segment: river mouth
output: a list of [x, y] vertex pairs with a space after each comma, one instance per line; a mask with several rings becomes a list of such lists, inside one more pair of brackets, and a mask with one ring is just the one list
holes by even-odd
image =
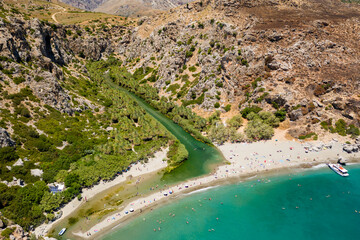
[[[152, 188], [158, 189], [184, 181], [211, 173], [220, 165], [224, 163], [225, 159], [220, 151], [215, 147], [204, 143], [197, 140], [184, 130], [178, 125], [155, 109], [139, 97], [121, 87], [114, 84], [109, 84], [109, 86], [125, 93], [132, 97], [144, 110], [159, 122], [181, 142], [185, 147], [189, 154], [188, 159], [175, 169], [168, 173], [163, 171], [143, 175], [140, 183], [136, 183], [136, 179], [130, 179], [98, 194], [81, 206], [69, 216], [57, 223], [50, 234], [55, 235], [61, 228], [66, 227], [68, 228], [67, 232], [62, 236], [62, 239], [82, 239], [72, 234], [72, 232], [84, 232], [93, 225], [103, 220], [109, 215], [122, 210], [122, 206], [124, 206], [135, 199], [150, 193]], [[69, 224], [71, 218], [76, 223]]]

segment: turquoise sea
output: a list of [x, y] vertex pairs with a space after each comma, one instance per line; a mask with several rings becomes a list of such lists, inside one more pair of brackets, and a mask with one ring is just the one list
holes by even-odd
[[336, 174], [327, 168], [316, 169], [303, 172], [263, 178], [255, 178], [248, 181], [230, 185], [219, 186], [214, 188], [180, 197], [170, 203], [141, 216], [102, 237], [105, 240], [119, 240], [124, 239], [139, 240], [182, 239], [186, 240], [238, 239], [293, 239], [360, 239], [360, 165], [348, 166], [350, 177], [344, 178]]

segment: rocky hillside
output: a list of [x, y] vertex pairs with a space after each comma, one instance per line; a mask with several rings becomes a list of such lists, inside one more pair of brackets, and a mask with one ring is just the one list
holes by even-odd
[[93, 10], [100, 12], [103, 12], [111, 14], [114, 14], [122, 16], [127, 16], [138, 17], [146, 15], [154, 15], [164, 10], [168, 10], [175, 7], [186, 4], [194, 0], [108, 0]]
[[93, 10], [95, 9], [102, 4], [108, 0], [59, 0], [64, 3], [72, 6], [78, 8], [86, 10]]
[[[48, 2], [21, 0], [4, 0], [0, 6], [0, 209], [4, 215], [27, 230], [45, 221], [53, 221], [56, 215], [55, 211], [80, 193], [82, 187], [90, 186], [102, 179], [109, 180], [134, 162], [143, 161], [162, 147], [169, 146], [168, 162], [174, 167], [186, 158], [186, 150], [158, 123], [125, 94], [115, 90], [112, 86], [116, 83], [138, 94], [198, 138], [208, 142], [206, 135], [217, 135], [218, 143], [230, 139], [243, 142], [243, 136], [238, 135], [242, 121], [239, 112], [245, 117], [254, 111], [247, 127], [259, 122], [269, 130], [265, 140], [273, 135], [273, 128], [286, 118], [282, 126], [293, 137], [326, 140], [333, 132], [343, 136], [345, 141], [360, 134], [360, 70], [360, 6], [355, 3], [345, 3], [339, 0], [205, 0], [193, 2], [150, 17], [135, 19], [121, 19], [123, 25], [106, 15], [100, 20], [98, 14], [81, 12]], [[67, 189], [60, 194], [50, 194], [48, 184], [65, 181]], [[69, 20], [77, 16], [81, 25], [63, 25], [56, 23], [64, 14]], [[225, 123], [233, 126], [231, 132], [218, 122], [232, 118]], [[261, 139], [255, 133], [247, 139]], [[7, 229], [6, 236], [18, 230]], [[37, 13], [42, 20], [34, 18]], [[264, 123], [270, 119], [272, 124]]]
[[313, 132], [325, 135], [324, 126], [330, 126], [339, 119], [344, 119], [347, 124], [359, 125], [360, 96], [359, 82], [360, 78], [359, 65], [360, 61], [359, 28], [360, 7], [356, 4], [350, 4], [335, 0], [324, 0], [320, 1], [304, 0], [280, 1], [282, 0], [262, 1], [207, 0], [199, 1], [174, 9], [169, 13], [150, 18], [142, 18], [132, 34], [122, 39], [115, 51], [128, 63], [129, 68], [149, 67], [157, 69], [158, 76], [151, 84], [159, 90], [160, 94], [181, 104], [187, 105], [200, 114], [207, 116], [216, 109], [221, 110], [226, 116], [225, 111], [238, 111], [250, 106], [258, 106], [269, 111], [284, 110], [290, 119], [290, 133], [295, 137]]

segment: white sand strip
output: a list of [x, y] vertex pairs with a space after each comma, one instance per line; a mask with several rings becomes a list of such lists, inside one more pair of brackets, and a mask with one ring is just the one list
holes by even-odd
[[63, 213], [60, 219], [50, 224], [43, 224], [36, 228], [35, 231], [36, 236], [45, 236], [48, 232], [53, 226], [55, 224], [59, 222], [59, 220], [63, 219], [70, 215], [74, 211], [81, 205], [86, 203], [85, 199], [89, 200], [93, 197], [99, 193], [117, 185], [126, 181], [126, 178], [130, 176], [135, 177], [145, 174], [158, 171], [167, 167], [167, 161], [163, 162], [163, 159], [166, 159], [166, 155], [168, 151], [168, 147], [158, 152], [156, 152], [153, 158], [149, 159], [148, 163], [143, 164], [139, 163], [133, 165], [129, 171], [125, 172], [121, 175], [116, 177], [114, 180], [105, 182], [101, 181], [96, 185], [91, 188], [83, 188], [81, 194], [84, 200], [80, 201], [76, 198], [75, 198], [61, 209]]

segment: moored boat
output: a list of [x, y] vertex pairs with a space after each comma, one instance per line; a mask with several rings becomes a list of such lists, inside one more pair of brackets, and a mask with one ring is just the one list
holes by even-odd
[[60, 236], [61, 236], [65, 233], [66, 229], [67, 228], [62, 228], [58, 234]]
[[347, 170], [339, 164], [328, 164], [329, 168], [331, 168], [333, 171], [342, 176], [345, 177], [349, 176], [349, 174]]

